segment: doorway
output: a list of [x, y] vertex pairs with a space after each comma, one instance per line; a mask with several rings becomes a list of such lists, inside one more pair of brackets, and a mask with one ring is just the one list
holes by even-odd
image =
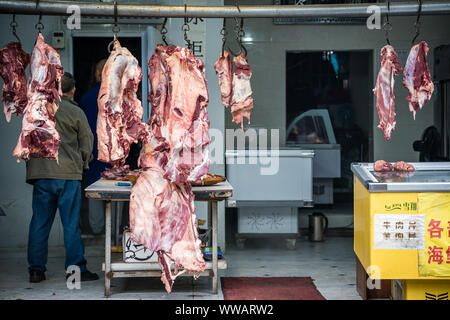
[[[95, 86], [94, 72], [96, 63], [102, 59], [107, 59], [109, 55], [108, 46], [111, 41], [111, 37], [96, 37], [74, 36], [73, 39], [73, 67], [74, 73], [73, 75], [76, 81], [77, 89], [75, 93], [74, 99], [78, 104], [86, 91]], [[137, 60], [141, 63], [142, 59], [141, 42], [141, 37], [120, 37], [119, 41], [122, 47], [126, 47]], [[141, 83], [138, 90], [138, 97], [142, 102], [142, 96]]]
[[[373, 102], [372, 86], [373, 80], [372, 61], [372, 51], [346, 51], [325, 50], [321, 51], [288, 51], [286, 57], [286, 128], [292, 127], [292, 122], [302, 114], [313, 109], [327, 110], [337, 142], [341, 148], [341, 178], [334, 179], [334, 198], [337, 202], [341, 197], [344, 202], [352, 201], [353, 193], [353, 182], [350, 164], [357, 161], [366, 162], [371, 158], [372, 142]], [[294, 143], [295, 136], [287, 134], [287, 145]], [[328, 143], [323, 139], [316, 139], [314, 143]], [[316, 132], [319, 137], [322, 132]]]
[[[108, 46], [111, 41], [111, 37], [83, 36], [73, 36], [73, 73], [76, 83], [76, 89], [74, 97], [74, 101], [79, 103], [86, 92], [97, 85], [95, 78], [95, 68], [98, 61], [109, 58]], [[141, 66], [142, 59], [142, 41], [141, 37], [120, 37], [119, 40], [122, 47], [126, 47], [130, 52], [138, 61]], [[89, 202], [83, 193], [80, 214], [80, 228], [82, 234], [88, 234], [92, 232], [90, 227], [89, 216]], [[132, 170], [137, 168], [137, 164], [140, 148], [139, 144], [132, 144], [130, 147], [130, 152], [126, 162]], [[122, 209], [122, 223], [121, 230], [128, 222], [128, 202], [124, 202]], [[138, 99], [143, 101], [142, 80], [138, 88], [137, 95]], [[83, 175], [82, 185], [83, 191], [88, 185], [87, 180], [85, 175]], [[146, 81], [146, 75], [143, 75], [143, 80]]]

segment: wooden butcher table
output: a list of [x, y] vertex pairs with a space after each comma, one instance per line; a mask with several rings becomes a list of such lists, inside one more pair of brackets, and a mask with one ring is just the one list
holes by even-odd
[[[106, 202], [105, 209], [105, 261], [103, 265], [103, 270], [105, 273], [105, 297], [110, 296], [111, 279], [115, 277], [161, 277], [161, 271], [157, 262], [124, 262], [122, 257], [117, 261], [112, 262], [111, 255], [111, 201], [129, 201], [131, 189], [131, 185], [118, 185], [118, 181], [101, 179], [86, 188], [85, 190], [87, 198], [102, 200]], [[206, 268], [204, 272], [199, 275], [213, 276], [212, 287], [213, 295], [218, 293], [218, 270], [227, 268], [226, 260], [223, 257], [219, 262], [218, 257], [217, 233], [218, 231], [218, 201], [223, 201], [232, 195], [233, 187], [226, 181], [210, 186], [194, 186], [192, 189], [195, 196], [195, 201], [208, 201], [208, 229], [212, 229], [212, 262], [206, 261]]]

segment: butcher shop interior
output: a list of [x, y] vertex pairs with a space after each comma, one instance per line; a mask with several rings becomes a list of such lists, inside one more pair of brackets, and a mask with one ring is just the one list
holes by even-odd
[[0, 117], [1, 152], [0, 233], [0, 300], [448, 300], [450, 277], [450, 1], [414, 0], [191, 0], [136, 0], [16, 1], [0, 0], [0, 70], [4, 116]]

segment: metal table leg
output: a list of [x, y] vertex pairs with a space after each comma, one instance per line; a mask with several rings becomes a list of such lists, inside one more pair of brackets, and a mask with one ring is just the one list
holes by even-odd
[[105, 296], [108, 297], [110, 296], [111, 274], [111, 201], [107, 200], [105, 204], [105, 286], [104, 288]]
[[218, 292], [218, 235], [217, 237], [218, 229], [218, 202], [216, 201], [211, 201], [212, 211], [212, 259], [213, 277], [213, 281], [212, 288], [213, 294], [217, 294]]
[[207, 204], [208, 204], [207, 213], [207, 226], [208, 230], [211, 230], [208, 236], [208, 240], [206, 244], [208, 246], [212, 246], [212, 209], [212, 201], [208, 201]]
[[115, 246], [119, 246], [119, 234], [120, 220], [119, 211], [120, 203], [121, 202], [117, 201], [115, 203], [115, 235], [114, 244]]

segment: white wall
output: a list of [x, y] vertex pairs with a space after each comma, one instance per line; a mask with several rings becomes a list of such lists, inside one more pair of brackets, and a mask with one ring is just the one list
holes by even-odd
[[[15, 247], [25, 248], [28, 240], [28, 228], [32, 213], [31, 203], [32, 195], [32, 186], [25, 183], [25, 166], [23, 160], [19, 165], [11, 154], [14, 148], [21, 129], [21, 119], [14, 115], [9, 125], [2, 114], [0, 118], [0, 132], [1, 136], [0, 147], [3, 152], [0, 156], [0, 176], [2, 183], [0, 190], [0, 205], [7, 216], [0, 216], [0, 247]], [[219, 54], [219, 40], [218, 36], [221, 26], [221, 19], [207, 19], [206, 24], [206, 47], [205, 70], [210, 98], [208, 113], [211, 127], [224, 131], [224, 112], [220, 101], [216, 75], [212, 67]], [[18, 24], [17, 32], [21, 40], [25, 51], [31, 53], [37, 34], [34, 26], [37, 21], [37, 17], [20, 15], [15, 17]], [[119, 35], [132, 33], [137, 34], [144, 33], [148, 39], [155, 39], [148, 45], [150, 53], [156, 42], [160, 43], [160, 34], [145, 25], [122, 26]], [[177, 45], [183, 45], [183, 36], [181, 30], [182, 19], [168, 19], [167, 27], [168, 31], [167, 38], [168, 42]], [[66, 33], [66, 48], [59, 51], [64, 70], [73, 71], [72, 61], [71, 32], [65, 29]], [[0, 46], [4, 46], [9, 42], [14, 40], [9, 25], [12, 19], [12, 15], [2, 15], [0, 17], [0, 27], [4, 30], [0, 36]], [[45, 27], [42, 33], [47, 42], [51, 44], [51, 36], [52, 32], [62, 26], [60, 18], [44, 16], [42, 21]], [[57, 217], [50, 235], [49, 246], [63, 246], [63, 238], [62, 229], [59, 217]], [[219, 206], [219, 246], [225, 248], [225, 231], [224, 207], [222, 202]], [[106, 27], [89, 25], [83, 26], [81, 32], [111, 34], [111, 26]], [[197, 212], [200, 219], [206, 219], [206, 203], [196, 203]], [[218, 164], [212, 166], [210, 171], [219, 174], [224, 174], [224, 164]], [[185, 1], [168, 1], [158, 1], [158, 5], [163, 3], [183, 5]], [[223, 0], [208, 1], [208, 5], [223, 5]], [[206, 4], [206, 0], [199, 1], [189, 1], [188, 4]], [[129, 3], [145, 2], [133, 0]], [[1, 87], [4, 81], [0, 80]], [[4, 109], [1, 103], [0, 108]]]

